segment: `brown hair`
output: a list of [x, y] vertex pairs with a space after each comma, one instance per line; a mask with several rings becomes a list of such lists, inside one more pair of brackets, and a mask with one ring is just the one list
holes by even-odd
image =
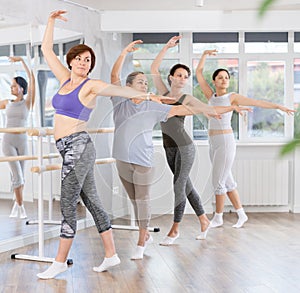
[[137, 75], [142, 74], [144, 75], [144, 72], [139, 71], [135, 71], [131, 73], [127, 76], [126, 80], [126, 84], [130, 84], [130, 85], [132, 84], [134, 79], [135, 79]]
[[69, 49], [68, 53], [67, 51], [66, 59], [68, 66], [68, 67], [71, 71], [71, 67], [70, 64], [71, 62], [74, 58], [82, 53], [87, 51], [90, 52], [91, 56], [91, 66], [89, 72], [90, 73], [93, 69], [95, 65], [95, 59], [96, 59], [94, 51], [88, 46], [84, 44], [79, 44]]

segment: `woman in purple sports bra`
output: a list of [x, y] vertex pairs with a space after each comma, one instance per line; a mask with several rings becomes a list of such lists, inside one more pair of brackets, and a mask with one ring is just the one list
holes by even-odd
[[116, 253], [110, 220], [102, 205], [96, 189], [94, 175], [94, 166], [96, 154], [94, 146], [87, 132], [87, 123], [91, 112], [95, 106], [97, 96], [118, 96], [126, 98], [149, 99], [159, 100], [164, 97], [144, 93], [129, 87], [124, 87], [108, 84], [101, 80], [89, 79], [88, 76], [95, 66], [95, 54], [91, 48], [83, 44], [72, 47], [67, 54], [67, 60], [68, 68], [63, 65], [57, 57], [53, 49], [53, 32], [56, 19], [66, 21], [64, 9], [50, 13], [42, 44], [42, 51], [47, 63], [55, 76], [59, 81], [61, 86], [58, 92], [53, 98], [53, 105], [56, 111], [55, 116], [54, 137], [56, 141], [56, 145], [63, 159], [61, 178], [61, 204], [62, 220], [59, 247], [55, 260], [46, 271], [37, 275], [40, 279], [50, 279], [67, 270], [66, 260], [76, 233], [76, 206], [80, 195], [85, 205], [92, 215], [104, 246], [105, 256], [101, 265], [92, 269], [97, 272], [101, 272], [120, 263], [120, 259]]

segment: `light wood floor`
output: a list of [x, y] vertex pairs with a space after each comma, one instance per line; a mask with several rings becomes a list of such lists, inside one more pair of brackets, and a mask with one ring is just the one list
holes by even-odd
[[[224, 227], [211, 229], [208, 234], [207, 240], [203, 241], [195, 240], [199, 229], [196, 217], [192, 215], [185, 215], [181, 228], [180, 238], [173, 247], [164, 247], [157, 245], [167, 231], [172, 220], [172, 215], [153, 217], [152, 226], [160, 226], [161, 232], [153, 233], [154, 243], [147, 248], [144, 259], [137, 261], [129, 260], [137, 238], [137, 231], [114, 230], [115, 243], [122, 262], [119, 266], [115, 267], [104, 273], [96, 273], [92, 271], [92, 267], [100, 264], [103, 257], [103, 250], [100, 239], [94, 226], [77, 233], [70, 255], [74, 262], [68, 271], [51, 280], [38, 280], [35, 274], [46, 269], [50, 264], [33, 261], [19, 260], [11, 260], [10, 255], [14, 253], [37, 255], [38, 251], [37, 245], [31, 245], [18, 250], [0, 254], [0, 293], [63, 292], [93, 293], [100, 292], [181, 292], [259, 292], [300, 292], [300, 235], [299, 230], [300, 214], [278, 213], [249, 213], [249, 222], [241, 229], [235, 229], [230, 226], [236, 222], [236, 216], [233, 212], [224, 215]], [[56, 238], [45, 242], [45, 255], [51, 257], [55, 255], [58, 242]]]

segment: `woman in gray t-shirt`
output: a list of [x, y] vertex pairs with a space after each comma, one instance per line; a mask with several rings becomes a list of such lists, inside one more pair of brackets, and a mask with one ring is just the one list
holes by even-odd
[[[153, 128], [157, 122], [162, 122], [175, 115], [180, 116], [191, 115], [197, 113], [204, 113], [209, 116], [218, 117], [215, 108], [209, 106], [203, 103], [188, 104], [187, 106], [179, 105], [174, 106], [165, 104], [157, 103], [148, 100], [144, 101], [135, 99], [125, 99], [118, 97], [112, 97], [111, 99], [114, 106], [114, 116], [115, 128], [113, 148], [113, 156], [116, 160], [119, 176], [134, 207], [135, 216], [139, 227], [139, 238], [132, 259], [142, 259], [146, 246], [153, 241], [148, 229], [151, 216], [149, 190], [152, 183], [152, 157], [153, 153], [152, 134]], [[120, 73], [127, 54], [136, 50], [135, 45], [143, 42], [139, 40], [130, 43], [121, 53], [114, 65], [111, 74], [111, 83], [121, 86]], [[126, 78], [126, 85], [143, 92], [147, 92], [148, 88], [148, 83], [146, 75], [142, 72], [133, 72]], [[175, 99], [166, 97], [165, 102], [174, 100]], [[222, 111], [228, 111], [228, 109], [223, 108]]]

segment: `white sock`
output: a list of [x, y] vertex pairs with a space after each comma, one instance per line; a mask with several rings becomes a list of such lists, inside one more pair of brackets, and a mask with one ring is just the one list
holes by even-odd
[[175, 241], [180, 235], [179, 233], [174, 237], [165, 236], [161, 242], [158, 244], [164, 246], [169, 246], [173, 245]]
[[66, 262], [62, 263], [60, 262], [54, 261], [48, 269], [42, 273], [37, 274], [37, 278], [38, 277], [41, 279], [50, 279], [54, 278], [59, 274], [66, 271], [68, 267]]
[[211, 228], [218, 227], [222, 226], [223, 224], [223, 212], [221, 213], [215, 213], [213, 219], [211, 221], [210, 226]]
[[22, 219], [27, 218], [26, 212], [24, 206], [25, 205], [20, 205], [22, 206], [18, 206], [19, 213], [19, 217]]
[[236, 211], [238, 215], [238, 220], [236, 224], [231, 227], [237, 228], [241, 228], [248, 219], [248, 218], [243, 208], [241, 208], [237, 210]]
[[97, 267], [93, 267], [93, 271], [97, 272], [101, 272], [105, 271], [109, 268], [117, 265], [121, 262], [117, 254], [114, 254], [112, 257], [108, 258], [104, 257], [104, 259], [102, 263]]
[[18, 210], [19, 206], [16, 201], [15, 201], [9, 217], [18, 217]]
[[145, 250], [145, 246], [137, 246], [135, 249], [135, 251], [132, 257], [131, 258], [132, 260], [143, 259], [143, 255]]

